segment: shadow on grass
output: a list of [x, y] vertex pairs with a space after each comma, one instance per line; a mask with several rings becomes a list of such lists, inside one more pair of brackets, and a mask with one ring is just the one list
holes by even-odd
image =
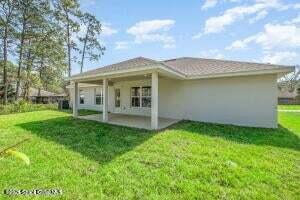
[[[56, 142], [65, 146], [70, 149], [98, 162], [104, 164], [121, 155], [133, 149], [155, 135], [155, 133], [150, 131], [112, 125], [92, 121], [76, 119], [69, 117], [61, 117], [42, 121], [37, 121], [26, 123], [16, 125], [30, 131], [40, 137]], [[300, 141], [299, 137], [287, 129], [281, 126], [277, 129], [268, 129], [243, 127], [205, 123], [187, 121], [183, 121], [168, 128], [167, 130], [178, 130], [189, 133], [221, 138], [241, 144], [251, 144], [265, 146], [271, 146], [290, 149], [298, 151], [300, 150]]]
[[[91, 115], [96, 114], [101, 114], [102, 112], [103, 111], [99, 111], [84, 109], [79, 109], [78, 111], [78, 115], [81, 116]], [[69, 109], [63, 109], [58, 111], [63, 112], [71, 114], [73, 113], [73, 110]]]
[[61, 117], [42, 121], [36, 121], [17, 125], [26, 130], [28, 130], [40, 137], [56, 142], [63, 145], [69, 149], [80, 153], [85, 156], [102, 164], [104, 164], [121, 155], [131, 150], [154, 135], [154, 134], [148, 131], [131, 128], [110, 125], [92, 121], [76, 119], [69, 117]]
[[280, 125], [279, 125], [278, 129], [256, 128], [235, 126], [233, 125], [223, 125], [219, 124], [205, 123], [189, 121], [182, 121], [171, 128], [173, 129], [180, 130], [192, 133], [197, 134], [203, 135], [211, 137], [217, 137], [243, 144], [250, 144], [266, 146], [272, 146], [276, 147], [292, 149], [293, 150], [300, 151], [300, 139], [297, 135], [286, 128]]

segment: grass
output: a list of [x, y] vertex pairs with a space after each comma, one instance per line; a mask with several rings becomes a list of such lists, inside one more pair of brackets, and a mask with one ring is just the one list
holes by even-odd
[[[91, 110], [87, 109], [80, 109], [78, 110], [78, 114], [79, 116], [83, 116], [97, 114], [103, 113], [100, 111]], [[72, 114], [73, 111], [70, 109], [68, 110], [62, 110], [65, 112]]]
[[5, 105], [0, 104], [0, 115], [3, 115], [15, 113], [20, 113], [36, 111], [47, 110], [56, 110], [58, 109], [58, 105], [56, 104], [33, 104], [29, 102], [24, 101], [20, 100], [22, 101], [19, 101]]
[[278, 105], [278, 109], [283, 110], [300, 110], [300, 105]]
[[78, 115], [81, 116], [90, 115], [95, 114], [99, 114], [102, 112], [98, 111], [85, 109], [81, 109], [78, 111]]
[[279, 113], [280, 125], [279, 129], [266, 129], [241, 127], [192, 122], [182, 122], [168, 129], [158, 133], [71, 118], [69, 113], [54, 111], [39, 111], [35, 112], [6, 115], [0, 116], [0, 149], [24, 138], [31, 137], [30, 141], [17, 148], [29, 156], [31, 160], [31, 165], [27, 166], [20, 161], [10, 157], [0, 160], [0, 190], [7, 188], [25, 189], [40, 188], [59, 188], [63, 190], [63, 195], [58, 197], [62, 199], [300, 199], [300, 113]]

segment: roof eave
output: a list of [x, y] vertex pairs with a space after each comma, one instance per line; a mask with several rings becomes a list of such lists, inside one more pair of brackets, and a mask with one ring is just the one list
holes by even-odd
[[281, 67], [283, 68], [273, 69], [268, 69], [251, 71], [239, 72], [221, 73], [216, 74], [198, 75], [191, 75], [187, 76], [187, 79], [204, 79], [213, 78], [230, 77], [241, 76], [260, 75], [275, 74], [280, 75], [284, 75], [290, 73], [294, 71], [294, 67]]
[[73, 76], [68, 80], [73, 81], [78, 81], [88, 79], [92, 79], [99, 78], [97, 79], [115, 77], [122, 76], [131, 75], [129, 74], [138, 73], [149, 72], [149, 70], [160, 70], [166, 72], [183, 79], [187, 77], [185, 75], [170, 68], [160, 63], [158, 63], [154, 65], [150, 65], [142, 67], [130, 69], [122, 70], [112, 71], [101, 73], [99, 73], [91, 75]]

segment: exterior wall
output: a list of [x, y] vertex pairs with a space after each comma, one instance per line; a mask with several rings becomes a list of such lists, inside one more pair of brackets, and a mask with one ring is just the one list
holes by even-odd
[[264, 76], [250, 76], [226, 78], [213, 79], [189, 81], [184, 81], [184, 101], [185, 119], [207, 122], [241, 125], [245, 126], [277, 128], [277, 75], [266, 75]]
[[[85, 97], [84, 104], [78, 104], [78, 108], [81, 109], [86, 109], [93, 110], [102, 111], [102, 105], [96, 105], [95, 102], [95, 88], [97, 91], [102, 90], [102, 86], [101, 85], [97, 87], [96, 86], [90, 87], [79, 87], [79, 90], [81, 90]], [[109, 104], [108, 109], [110, 113], [113, 109], [112, 105], [113, 106], [111, 101], [113, 100], [113, 89], [110, 85], [109, 88], [109, 94], [108, 98]], [[74, 88], [71, 88], [70, 91], [70, 107], [72, 107], [74, 92]]]
[[[276, 75], [262, 75], [258, 76], [253, 76], [233, 77], [209, 79], [189, 80], [178, 80], [159, 77], [159, 117], [190, 120], [207, 122], [248, 126], [273, 128], [277, 127], [277, 90]], [[131, 107], [130, 88], [138, 86], [151, 86], [151, 79], [117, 82], [113, 86], [109, 86], [109, 112], [149, 116], [151, 115], [151, 108], [135, 108]], [[102, 110], [102, 106], [94, 105], [94, 88], [80, 88], [84, 91], [87, 105], [79, 105], [79, 108]], [[114, 88], [120, 88], [121, 96], [121, 104], [120, 108], [114, 108]], [[71, 97], [73, 93], [71, 88]]]
[[184, 89], [185, 89], [184, 85], [184, 81], [177, 80], [173, 79], [163, 78], [159, 78], [159, 97], [158, 95], [159, 101], [158, 100], [159, 110], [159, 115], [160, 117], [176, 119], [185, 119], [185, 112], [184, 108], [185, 104]]
[[[138, 108], [134, 107], [131, 107], [131, 87], [147, 86], [151, 86], [151, 80], [149, 79], [144, 79], [146, 80], [128, 81], [124, 81], [115, 83], [113, 87], [115, 88], [113, 89], [120, 88], [121, 104], [120, 108], [114, 108], [114, 110], [113, 111], [117, 113], [129, 114], [146, 116], [150, 116], [151, 114], [151, 108], [146, 108], [142, 107]], [[112, 105], [114, 105], [114, 89], [113, 92], [113, 98]]]
[[243, 126], [264, 127], [273, 128], [277, 127], [277, 87], [276, 83], [277, 75], [266, 75], [264, 76], [251, 76], [224, 78], [192, 80], [187, 80], [183, 81], [166, 79], [160, 79], [159, 84], [159, 116], [177, 119], [182, 119], [206, 122], [241, 125]]

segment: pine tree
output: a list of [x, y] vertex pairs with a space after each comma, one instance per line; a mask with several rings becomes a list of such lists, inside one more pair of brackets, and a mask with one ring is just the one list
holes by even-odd
[[61, 30], [65, 30], [64, 35], [65, 41], [67, 48], [68, 77], [70, 78], [71, 77], [72, 65], [71, 67], [72, 57], [72, 50], [77, 50], [76, 45], [76, 43], [72, 40], [72, 36], [74, 36], [79, 30], [79, 26], [78, 19], [80, 18], [81, 14], [80, 8], [78, 0], [57, 0], [55, 1], [54, 2], [55, 12], [55, 16], [58, 22], [61, 26]]
[[105, 49], [105, 48], [100, 45], [99, 38], [101, 31], [101, 23], [92, 15], [88, 13], [84, 13], [81, 18], [81, 27], [85, 27], [85, 31], [83, 35], [84, 36], [79, 36], [79, 41], [83, 43], [82, 48], [83, 49], [78, 52], [82, 55], [80, 63], [79, 61], [81, 67], [80, 70], [81, 74], [83, 72], [84, 64], [84, 60], [85, 58], [89, 58], [91, 60], [98, 60], [102, 56]]
[[2, 52], [3, 54], [3, 78], [4, 92], [3, 103], [6, 104], [8, 100], [8, 86], [7, 73], [8, 53], [10, 46], [9, 47], [9, 42], [13, 37], [15, 30], [16, 9], [16, 1], [12, 0], [1, 0], [0, 3], [0, 26], [1, 36], [3, 48]]

